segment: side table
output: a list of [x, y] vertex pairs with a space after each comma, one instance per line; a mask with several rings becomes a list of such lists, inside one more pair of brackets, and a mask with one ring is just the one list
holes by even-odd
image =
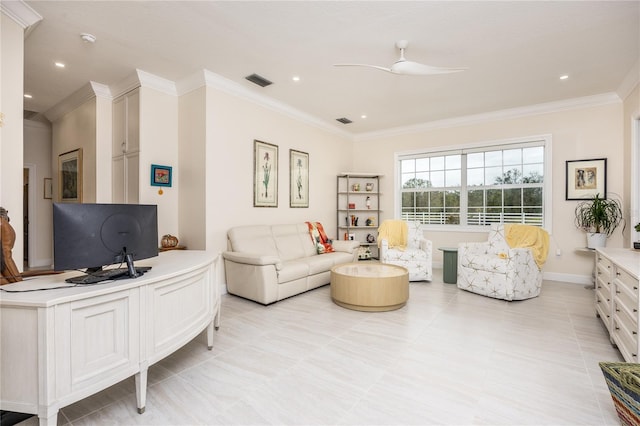
[[458, 249], [450, 247], [441, 247], [437, 248], [443, 252], [443, 279], [444, 283], [453, 284], [457, 284], [457, 264], [458, 262], [457, 257]]

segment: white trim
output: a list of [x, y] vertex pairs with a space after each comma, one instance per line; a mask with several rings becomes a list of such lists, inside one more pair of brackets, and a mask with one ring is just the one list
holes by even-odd
[[77, 108], [89, 100], [98, 97], [112, 99], [111, 92], [108, 86], [91, 81], [86, 84], [59, 103], [44, 113], [45, 117], [52, 123], [69, 112]]
[[538, 104], [523, 107], [501, 110], [491, 112], [434, 121], [411, 126], [398, 127], [375, 132], [362, 133], [354, 136], [354, 141], [363, 141], [417, 133], [435, 129], [439, 129], [453, 127], [458, 127], [494, 121], [511, 119], [528, 116], [544, 114], [568, 110], [599, 106], [622, 102], [620, 97], [616, 93], [610, 92], [602, 94], [570, 99], [560, 101]]
[[[561, 273], [549, 272], [543, 272], [543, 280], [563, 282], [567, 283], [582, 284], [588, 285], [593, 284], [593, 280], [591, 275], [582, 275]], [[543, 290], [544, 292], [544, 285]]]
[[630, 71], [629, 71], [616, 91], [616, 92], [620, 97], [622, 99], [626, 99], [640, 82], [640, 59], [638, 59]]
[[637, 223], [640, 223], [640, 135], [640, 113], [634, 113], [631, 119], [631, 149], [630, 172], [631, 177], [630, 196], [630, 210], [629, 215], [631, 227], [629, 227], [630, 237], [630, 246], [633, 247], [633, 241], [640, 241], [640, 233], [636, 232], [634, 228]]
[[23, 1], [0, 1], [0, 11], [17, 23], [24, 29], [26, 29], [25, 38], [27, 37], [34, 25], [42, 21], [43, 17], [27, 4]]

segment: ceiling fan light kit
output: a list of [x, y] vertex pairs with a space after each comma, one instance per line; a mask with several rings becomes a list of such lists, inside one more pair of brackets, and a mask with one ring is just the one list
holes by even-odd
[[405, 50], [408, 46], [408, 40], [400, 40], [396, 42], [396, 46], [400, 51], [400, 58], [388, 68], [381, 66], [365, 64], [334, 64], [334, 66], [355, 66], [372, 68], [400, 75], [432, 75], [453, 73], [467, 70], [464, 68], [459, 68], [439, 67], [427, 65], [407, 60], [404, 55]]

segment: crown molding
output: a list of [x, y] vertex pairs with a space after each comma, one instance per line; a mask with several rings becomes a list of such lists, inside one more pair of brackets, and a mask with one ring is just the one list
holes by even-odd
[[90, 81], [55, 106], [44, 113], [44, 116], [52, 123], [89, 100], [98, 97], [108, 99], [112, 99], [111, 91], [106, 85]]
[[13, 20], [25, 30], [25, 39], [36, 24], [40, 22], [43, 18], [40, 14], [23, 1], [0, 1], [0, 11]]
[[627, 74], [622, 82], [616, 91], [616, 92], [620, 97], [622, 99], [626, 99], [640, 82], [640, 58]]
[[231, 95], [283, 114], [296, 120], [352, 140], [353, 135], [338, 128], [324, 121], [267, 96], [257, 93], [237, 83], [210, 71], [205, 69], [182, 80], [177, 84], [178, 92], [180, 96], [203, 86], [210, 87]]
[[115, 99], [131, 91], [140, 87], [150, 88], [172, 96], [177, 96], [176, 84], [174, 82], [155, 75], [140, 69], [136, 69], [133, 73], [129, 74], [125, 79], [111, 86], [111, 91]]
[[362, 133], [354, 136], [354, 141], [361, 141], [392, 137], [397, 136], [418, 133], [431, 130], [453, 127], [458, 127], [489, 122], [564, 111], [568, 110], [585, 108], [610, 104], [621, 102], [621, 98], [614, 92], [604, 93], [604, 94], [589, 96], [533, 105], [484, 113], [434, 121], [411, 126], [398, 127], [375, 132]]

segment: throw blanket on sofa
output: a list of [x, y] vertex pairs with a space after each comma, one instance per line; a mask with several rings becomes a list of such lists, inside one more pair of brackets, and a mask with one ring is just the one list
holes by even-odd
[[407, 223], [402, 220], [384, 220], [378, 230], [378, 246], [380, 246], [381, 240], [386, 239], [388, 242], [389, 248], [394, 248], [400, 250], [404, 250], [407, 244], [408, 228]]
[[511, 248], [530, 248], [532, 252], [535, 261], [539, 268], [541, 269], [545, 262], [547, 257], [549, 245], [549, 235], [544, 229], [537, 227], [528, 225], [513, 224], [504, 226], [505, 232], [505, 239]]
[[316, 249], [318, 254], [334, 252], [334, 249], [330, 241], [325, 232], [321, 223], [319, 222], [311, 223], [313, 222], [305, 222], [309, 228], [310, 235], [312, 240], [316, 246]]

